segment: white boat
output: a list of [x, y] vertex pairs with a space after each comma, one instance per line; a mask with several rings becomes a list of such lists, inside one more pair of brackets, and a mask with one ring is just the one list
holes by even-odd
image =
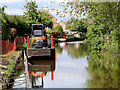
[[59, 38], [58, 41], [66, 41], [66, 39], [64, 38]]

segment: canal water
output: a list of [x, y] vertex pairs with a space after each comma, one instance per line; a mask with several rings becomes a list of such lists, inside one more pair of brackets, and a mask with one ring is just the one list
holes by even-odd
[[[35, 87], [32, 88], [118, 88], [118, 58], [117, 56], [112, 54], [109, 52], [103, 52], [89, 51], [87, 46], [82, 43], [84, 42], [80, 41], [75, 41], [77, 42], [64, 42], [58, 43], [54, 45], [56, 50], [55, 53], [55, 58], [46, 58], [42, 57], [40, 58], [36, 58], [34, 57], [28, 60], [29, 66], [28, 64], [28, 69], [30, 73], [29, 77], [31, 85]], [[14, 83], [13, 88], [26, 88], [26, 82], [28, 82], [25, 77], [25, 70], [23, 70], [22, 74], [18, 75], [20, 76], [16, 78]], [[32, 72], [33, 74], [33, 71], [37, 73], [42, 73], [44, 74], [43, 77], [33, 77], [31, 73]], [[32, 67], [32, 65], [35, 65], [35, 67]], [[19, 81], [22, 84], [18, 84]]]

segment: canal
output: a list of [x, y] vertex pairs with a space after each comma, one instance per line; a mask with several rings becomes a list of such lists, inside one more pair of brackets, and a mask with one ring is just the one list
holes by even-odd
[[[44, 74], [43, 77], [33, 77], [31, 73], [30, 74], [28, 79], [29, 79], [31, 85], [35, 87], [32, 88], [118, 88], [118, 58], [116, 55], [112, 54], [109, 52], [103, 52], [89, 51], [87, 46], [82, 43], [84, 42], [80, 41], [75, 41], [77, 42], [65, 42], [57, 43], [54, 45], [56, 50], [55, 55], [56, 55], [55, 58], [44, 58], [46, 57], [34, 58], [34, 57], [29, 59], [28, 62], [29, 63], [28, 68], [29, 72], [31, 72], [35, 71], [39, 73], [41, 73], [42, 72]], [[15, 79], [12, 88], [26, 88], [26, 82], [28, 82], [25, 77], [25, 67], [24, 67], [20, 70], [16, 72], [19, 73]], [[31, 65], [35, 65], [36, 67], [36, 68], [31, 66]]]

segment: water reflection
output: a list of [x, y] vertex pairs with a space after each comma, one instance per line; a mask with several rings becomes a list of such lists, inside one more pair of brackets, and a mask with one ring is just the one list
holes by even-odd
[[[56, 44], [57, 57], [56, 68], [57, 66], [55, 73], [56, 74], [55, 81], [57, 83], [52, 83], [53, 85], [49, 84], [52, 86], [48, 86], [46, 87], [57, 88], [86, 88], [87, 86], [86, 87], [86, 82], [84, 81], [88, 80], [89, 76], [88, 71], [87, 73], [86, 67], [88, 66], [87, 59], [87, 55], [86, 57], [85, 52], [87, 52], [87, 46], [84, 45], [84, 48], [82, 42], [64, 42]], [[60, 54], [59, 51], [59, 50], [62, 50]], [[83, 49], [81, 52], [82, 46], [83, 47]], [[77, 51], [78, 53], [75, 52]], [[77, 54], [80, 53], [82, 54]]]
[[118, 57], [116, 55], [109, 52], [91, 52], [89, 53], [88, 62], [88, 66], [87, 70], [89, 71], [91, 78], [92, 79], [88, 80], [87, 84], [89, 88], [118, 88]]
[[63, 49], [67, 49], [67, 51], [68, 55], [69, 55], [73, 58], [77, 58], [86, 56], [87, 55], [87, 51], [88, 51], [87, 45], [84, 45], [84, 44], [80, 42], [75, 42], [73, 43], [69, 42], [71, 43], [67, 42], [66, 43], [64, 42], [60, 43], [59, 43], [55, 45], [57, 52], [58, 53], [62, 53]]
[[[86, 83], [86, 85], [85, 86], [89, 88], [118, 88], [118, 56], [117, 56], [114, 54], [109, 52], [105, 52], [89, 51], [88, 50], [87, 46], [82, 43], [70, 42], [72, 43], [67, 43], [57, 44], [57, 47], [56, 47], [58, 55], [63, 56], [58, 58], [62, 59], [64, 59], [59, 62], [59, 63], [63, 63], [67, 60], [64, 60], [68, 58], [71, 59], [72, 57], [72, 60], [82, 60], [84, 61], [85, 57], [87, 57], [87, 62], [85, 63], [88, 63], [88, 67], [87, 68], [83, 66], [85, 65], [81, 63], [79, 63], [80, 66], [81, 64], [84, 68], [83, 70], [82, 68], [82, 67], [76, 70], [80, 71], [79, 70], [85, 71], [84, 70], [86, 68], [88, 72], [87, 75], [88, 73], [87, 77], [88, 76], [87, 81], [84, 76], [84, 78]], [[72, 65], [70, 65], [70, 59], [69, 62], [65, 65], [67, 65], [72, 66], [68, 68], [73, 68], [70, 70], [75, 70], [73, 69], [74, 67], [74, 62], [72, 61]], [[61, 50], [61, 53], [59, 53], [59, 50]], [[63, 64], [61, 68], [64, 67]], [[80, 78], [79, 76], [78, 79]], [[69, 54], [69, 58], [68, 56]], [[69, 66], [65, 66], [67, 67]], [[69, 72], [68, 70], [67, 72]], [[77, 65], [76, 66], [77, 68]]]
[[55, 44], [55, 48], [56, 50], [55, 54], [56, 56], [55, 58], [49, 57], [33, 57], [28, 60], [28, 63], [29, 77], [31, 81], [33, 88], [117, 88], [118, 86], [118, 58], [116, 55], [109, 52], [101, 52], [89, 51], [87, 46], [85, 45], [80, 41], [81, 42], [64, 42]]
[[68, 54], [73, 58], [77, 58], [86, 56], [87, 50], [88, 50], [86, 45], [82, 44], [84, 43], [78, 44], [80, 43], [73, 43], [75, 44], [70, 44], [70, 45], [67, 49]]
[[32, 88], [43, 88], [44, 86], [44, 78], [47, 74], [47, 72], [51, 72], [51, 80], [53, 80], [53, 73], [55, 69], [55, 58], [51, 57], [31, 57], [30, 59], [29, 57], [28, 64], [28, 69], [29, 77], [31, 81], [32, 85]]
[[56, 52], [60, 54], [61, 52], [62, 54], [63, 49], [63, 47], [62, 49], [58, 43], [56, 44], [55, 45]]

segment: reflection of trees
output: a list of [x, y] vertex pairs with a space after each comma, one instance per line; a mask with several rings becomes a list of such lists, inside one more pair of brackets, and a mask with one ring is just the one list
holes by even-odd
[[118, 57], [115, 55], [110, 54], [112, 53], [106, 52], [98, 52], [100, 53], [94, 52], [90, 52], [89, 56], [90, 54], [90, 57], [88, 59], [88, 68], [87, 68], [90, 74], [91, 78], [92, 79], [87, 82], [89, 83], [87, 83], [89, 88], [117, 88], [118, 86]]
[[64, 48], [61, 48], [57, 45], [59, 44], [55, 44], [55, 48], [57, 51], [57, 53], [62, 53], [63, 49]]
[[87, 46], [81, 43], [80, 45], [79, 43], [79, 48], [75, 48], [74, 45], [75, 44], [70, 44], [68, 48], [67, 49], [68, 54], [69, 54], [73, 57], [78, 58], [82, 56], [85, 56], [87, 52]]
[[59, 47], [56, 48], [58, 53], [62, 53], [63, 49]]

